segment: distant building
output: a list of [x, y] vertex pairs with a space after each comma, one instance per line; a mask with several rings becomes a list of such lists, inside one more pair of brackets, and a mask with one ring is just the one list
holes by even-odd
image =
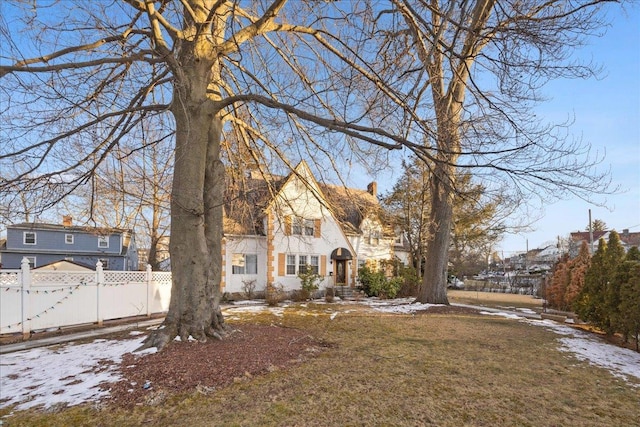
[[[578, 255], [579, 250], [582, 243], [584, 240], [589, 246], [590, 251], [591, 247], [590, 233], [588, 232], [574, 232], [570, 233], [569, 252], [570, 257], [573, 258]], [[629, 229], [624, 229], [619, 235], [621, 243], [626, 252], [632, 247], [636, 246], [636, 247], [640, 246], [640, 232], [629, 232]], [[607, 231], [593, 231], [593, 251], [597, 250], [598, 242], [601, 237], [608, 242], [612, 230]]]
[[35, 223], [21, 223], [7, 226], [7, 235], [6, 240], [0, 247], [0, 253], [2, 261], [2, 269], [19, 269], [23, 258], [27, 258], [32, 268], [36, 268], [59, 261], [65, 260], [94, 268], [98, 261], [102, 262], [104, 270], [124, 270], [129, 271], [138, 269], [138, 255], [135, 240], [135, 235], [132, 230], [78, 226], [73, 226], [71, 217], [65, 216], [62, 224]]

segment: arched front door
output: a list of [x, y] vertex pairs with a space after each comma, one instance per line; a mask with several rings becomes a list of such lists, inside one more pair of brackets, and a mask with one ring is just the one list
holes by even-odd
[[347, 275], [346, 270], [347, 260], [335, 260], [335, 281], [337, 286], [347, 286]]
[[336, 286], [345, 286], [349, 285], [348, 280], [348, 262], [352, 260], [352, 255], [348, 249], [344, 248], [336, 248], [331, 254], [331, 259], [334, 266], [334, 282]]

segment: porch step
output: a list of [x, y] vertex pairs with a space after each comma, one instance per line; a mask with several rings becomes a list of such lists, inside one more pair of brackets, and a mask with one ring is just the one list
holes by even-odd
[[334, 286], [335, 296], [339, 297], [342, 299], [353, 299], [354, 289], [348, 286]]

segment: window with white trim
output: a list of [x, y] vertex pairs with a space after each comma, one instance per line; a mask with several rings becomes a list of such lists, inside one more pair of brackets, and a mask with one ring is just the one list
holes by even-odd
[[288, 254], [286, 257], [286, 275], [296, 275], [296, 255], [292, 255]]
[[306, 272], [308, 268], [315, 274], [319, 274], [319, 263], [320, 257], [317, 255], [311, 255], [303, 254], [297, 255], [287, 254], [286, 273], [288, 275], [294, 275]]
[[304, 234], [307, 236], [314, 236], [314, 229], [315, 225], [313, 219], [304, 219]]
[[28, 245], [36, 245], [37, 241], [37, 237], [36, 232], [23, 232], [23, 244]]
[[232, 274], [240, 274], [257, 275], [257, 254], [239, 254], [237, 253], [232, 255]]
[[109, 240], [108, 236], [98, 236], [98, 247], [101, 248], [108, 248], [109, 246]]
[[100, 261], [102, 264], [102, 269], [105, 270], [109, 269], [109, 259], [99, 259], [99, 263]]
[[28, 257], [24, 257], [28, 260], [29, 264], [29, 268], [32, 269], [36, 267], [36, 257], [32, 256], [26, 256]]
[[395, 236], [394, 244], [402, 246], [403, 244], [403, 234], [401, 233]]
[[368, 243], [371, 245], [378, 245], [379, 243], [380, 238], [381, 234], [379, 230], [373, 230], [369, 232]]
[[65, 234], [65, 244], [73, 244], [74, 242], [74, 235], [72, 234]]

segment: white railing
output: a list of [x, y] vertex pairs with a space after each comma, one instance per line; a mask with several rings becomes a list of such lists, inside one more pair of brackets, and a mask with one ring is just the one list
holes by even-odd
[[20, 270], [0, 270], [0, 334], [21, 333], [26, 336], [35, 331], [92, 323], [102, 324], [103, 321], [127, 317], [163, 313], [168, 310], [171, 291], [171, 273], [163, 272], [152, 272], [149, 265], [146, 271], [104, 271], [99, 261], [94, 272], [30, 270], [28, 260], [23, 259]]

